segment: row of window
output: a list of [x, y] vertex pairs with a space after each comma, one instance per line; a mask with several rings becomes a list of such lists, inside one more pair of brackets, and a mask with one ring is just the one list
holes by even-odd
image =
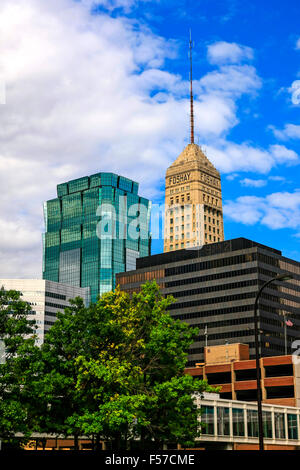
[[[239, 325], [246, 324], [253, 324], [254, 320], [253, 316], [249, 317], [239, 318], [229, 319], [231, 320], [225, 320], [210, 322], [206, 324], [202, 323], [195, 324], [191, 324], [190, 326], [201, 329], [201, 336], [203, 336], [203, 330], [205, 327], [210, 328], [222, 327]], [[211, 337], [211, 335], [208, 336]]]
[[[257, 410], [247, 410], [236, 408], [219, 407], [207, 406], [202, 406], [201, 422], [203, 423], [202, 434], [225, 436], [230, 434], [230, 417], [232, 421], [232, 435], [244, 437], [247, 429], [247, 437], [258, 437], [258, 415]], [[280, 412], [274, 412], [274, 418], [272, 419], [272, 412], [263, 410], [263, 432], [265, 438], [288, 439], [298, 440], [298, 433], [297, 414], [287, 413], [287, 430], [285, 426], [285, 414]], [[274, 430], [273, 427], [273, 420], [274, 419]]]
[[198, 299], [186, 302], [181, 302], [179, 303], [177, 302], [169, 306], [168, 309], [174, 310], [175, 309], [177, 310], [181, 308], [186, 308], [204, 305], [231, 302], [253, 298], [257, 295], [255, 291], [253, 292], [247, 292], [239, 294], [223, 296], [204, 299]]
[[213, 208], [209, 208], [211, 207], [205, 205], [204, 208], [204, 212], [209, 213], [207, 214], [217, 215], [215, 216], [220, 217], [222, 216], [222, 212], [219, 210]]
[[204, 288], [199, 287], [194, 289], [187, 290], [183, 290], [176, 292], [172, 292], [172, 294], [176, 299], [180, 297], [191, 296], [200, 294], [204, 294], [212, 292], [223, 291], [227, 291], [233, 289], [243, 288], [245, 287], [254, 286], [258, 284], [258, 279], [252, 279], [250, 280], [240, 281], [233, 283], [223, 284], [219, 284], [211, 286], [203, 287]]
[[57, 299], [66, 300], [66, 295], [50, 292], [47, 292], [46, 290], [45, 295], [47, 297], [55, 298]]
[[68, 306], [59, 304], [49, 302], [45, 302], [45, 306], [56, 308], [62, 309], [63, 312], [64, 310], [64, 309]]
[[252, 303], [248, 305], [246, 305], [234, 306], [226, 308], [214, 309], [207, 311], [203, 311], [171, 315], [175, 319], [186, 320], [195, 318], [199, 318], [213, 316], [223, 315], [233, 313], [237, 313], [249, 311], [253, 311], [254, 308]]
[[52, 326], [55, 322], [56, 321], [53, 321], [45, 320], [44, 323], [46, 325]]
[[257, 267], [252, 267], [254, 268], [243, 269], [218, 273], [214, 274], [210, 274], [205, 276], [199, 276], [191, 278], [186, 278], [174, 281], [166, 282], [166, 288], [181, 286], [189, 284], [206, 282], [211, 281], [232, 277], [240, 277], [244, 275], [248, 275], [250, 274], [257, 273]]
[[45, 310], [45, 315], [48, 316], [55, 317], [56, 318], [57, 317], [57, 313], [46, 311]]
[[256, 261], [257, 258], [256, 253], [250, 253], [248, 254], [240, 255], [229, 257], [221, 258], [199, 262], [191, 264], [192, 263], [188, 264], [177, 266], [170, 268], [166, 268], [165, 273], [166, 277], [171, 276], [206, 270], [229, 266], [236, 264], [240, 264], [248, 262]]

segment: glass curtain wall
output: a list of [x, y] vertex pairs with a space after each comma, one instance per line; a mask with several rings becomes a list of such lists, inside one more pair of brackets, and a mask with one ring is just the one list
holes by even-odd
[[150, 255], [150, 214], [151, 206], [150, 201], [138, 195], [138, 184], [127, 178], [111, 173], [100, 173], [87, 177], [81, 178], [57, 185], [57, 198], [46, 202], [44, 206], [45, 232], [43, 239], [43, 278], [71, 285], [91, 288], [91, 301], [95, 302], [98, 296], [115, 288], [115, 275], [120, 272], [135, 269], [136, 258]]

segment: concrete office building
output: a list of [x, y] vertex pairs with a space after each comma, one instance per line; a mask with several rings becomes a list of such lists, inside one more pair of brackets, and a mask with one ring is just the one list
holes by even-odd
[[58, 311], [63, 312], [65, 307], [70, 305], [69, 300], [78, 297], [83, 298], [85, 305], [89, 305], [90, 299], [89, 288], [83, 288], [71, 286], [51, 281], [39, 279], [0, 279], [0, 288], [3, 286], [5, 290], [15, 290], [22, 293], [22, 299], [30, 304], [32, 308], [30, 319], [36, 320], [37, 328], [36, 333], [38, 336], [38, 344], [41, 344], [44, 340], [45, 335], [54, 323], [56, 319], [56, 315]]
[[[260, 299], [259, 326], [259, 347], [261, 356], [275, 356], [292, 353], [292, 342], [300, 338], [300, 263], [282, 256], [280, 251], [243, 238], [239, 238], [218, 243], [205, 245], [200, 249], [181, 250], [155, 255], [137, 260], [137, 270], [117, 275], [117, 283], [124, 290], [130, 293], [139, 290], [140, 286], [148, 280], [156, 280], [164, 295], [172, 294], [177, 301], [168, 308], [172, 316], [200, 329], [199, 337], [189, 351], [189, 365], [193, 366], [198, 362], [203, 362], [204, 345], [219, 345], [227, 342], [249, 344], [250, 358], [255, 357], [254, 340], [254, 301], [259, 288], [264, 282], [283, 272], [289, 272], [294, 278], [288, 281], [272, 283], [263, 293]], [[290, 321], [293, 325], [285, 328], [285, 320]]]
[[[197, 363], [195, 367], [186, 368], [184, 372], [200, 379], [206, 379], [210, 385], [220, 387], [220, 398], [225, 399], [252, 401], [257, 402], [257, 390], [256, 361], [249, 358], [249, 346], [240, 344], [226, 344], [228, 345], [210, 346], [204, 349], [204, 363]], [[264, 357], [260, 358], [261, 380], [262, 399], [263, 403], [293, 407], [300, 407], [300, 360], [297, 355], [281, 355], [283, 356]]]

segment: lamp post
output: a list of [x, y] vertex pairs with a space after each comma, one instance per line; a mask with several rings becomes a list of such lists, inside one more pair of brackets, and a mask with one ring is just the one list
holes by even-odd
[[292, 276], [288, 273], [283, 273], [285, 274], [280, 274], [269, 280], [264, 283], [259, 290], [256, 296], [254, 307], [254, 323], [255, 345], [256, 367], [257, 391], [257, 398], [258, 416], [259, 438], [259, 450], [264, 450], [263, 422], [262, 415], [262, 407], [261, 384], [261, 373], [259, 359], [260, 359], [259, 352], [258, 329], [258, 305], [259, 299], [263, 290], [270, 284], [275, 281], [284, 281], [292, 279]]

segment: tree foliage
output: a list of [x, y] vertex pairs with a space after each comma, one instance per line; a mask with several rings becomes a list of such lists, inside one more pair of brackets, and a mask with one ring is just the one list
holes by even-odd
[[25, 440], [29, 436], [34, 425], [35, 407], [34, 398], [31, 391], [31, 378], [30, 374], [31, 362], [39, 351], [35, 344], [36, 337], [35, 330], [36, 328], [34, 320], [29, 320], [31, 309], [29, 304], [21, 300], [21, 294], [13, 290], [6, 291], [2, 288], [0, 291], [0, 336], [1, 350], [0, 373], [0, 438], [4, 441], [14, 441], [16, 433], [22, 433]]
[[[47, 334], [43, 345], [39, 348], [27, 345], [27, 364], [23, 362], [25, 379], [22, 394], [28, 401], [26, 409], [35, 432], [42, 432], [78, 436], [83, 434], [111, 441], [116, 449], [127, 447], [138, 438], [143, 448], [151, 442], [159, 447], [166, 442], [175, 442], [185, 446], [192, 444], [199, 433], [199, 413], [192, 395], [210, 389], [206, 382], [184, 374], [188, 349], [198, 334], [198, 330], [171, 317], [166, 310], [174, 300], [170, 297], [165, 298], [160, 294], [157, 283], [145, 283], [140, 293], [134, 293], [131, 297], [117, 288], [114, 292], [104, 293], [97, 303], [85, 308], [82, 299], [76, 298], [64, 313], [58, 314], [58, 319]], [[35, 409], [32, 405], [34, 399], [38, 404]]]

